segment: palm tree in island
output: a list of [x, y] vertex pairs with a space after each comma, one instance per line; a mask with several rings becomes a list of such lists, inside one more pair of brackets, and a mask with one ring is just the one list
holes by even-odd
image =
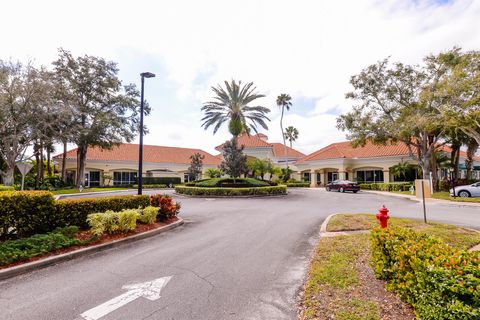
[[284, 147], [284, 154], [286, 158], [287, 166], [288, 168], [288, 161], [287, 154], [286, 141], [283, 128], [283, 118], [285, 109], [288, 111], [292, 105], [291, 100], [291, 96], [288, 94], [280, 94], [277, 98], [276, 102], [277, 106], [281, 108], [281, 115], [280, 124], [282, 135]]
[[292, 148], [292, 142], [298, 140], [299, 130], [292, 126], [290, 126], [285, 129], [285, 131], [284, 136], [286, 140], [288, 140], [290, 144], [290, 148]]
[[258, 133], [258, 126], [268, 130], [267, 121], [271, 120], [265, 115], [270, 112], [270, 109], [259, 105], [251, 105], [254, 100], [265, 97], [265, 95], [256, 92], [256, 88], [252, 82], [242, 85], [241, 81], [232, 80], [231, 82], [224, 81], [224, 86], [211, 87], [215, 95], [211, 101], [204, 103], [201, 109], [206, 114], [202, 119], [202, 126], [206, 131], [210, 126], [214, 126], [214, 135], [222, 125], [228, 121], [229, 130], [234, 138], [244, 132], [248, 133], [252, 131]]

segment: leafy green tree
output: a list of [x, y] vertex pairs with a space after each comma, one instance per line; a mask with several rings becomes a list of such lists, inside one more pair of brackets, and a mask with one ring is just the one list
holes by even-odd
[[[284, 134], [283, 123], [283, 119], [285, 108], [288, 112], [289, 111], [291, 106], [292, 106], [291, 97], [289, 94], [283, 94], [285, 93], [278, 95], [276, 102], [277, 105], [281, 110], [280, 126], [282, 134], [283, 141], [284, 147], [284, 153], [285, 157], [287, 157], [286, 138]], [[288, 166], [288, 159], [287, 161], [287, 168]]]
[[392, 173], [394, 177], [404, 179], [401, 181], [406, 181], [407, 174], [413, 170], [414, 170], [414, 165], [408, 162], [406, 162], [402, 159], [398, 164], [390, 168], [390, 172]]
[[191, 162], [191, 163], [188, 169], [189, 176], [194, 180], [198, 180], [199, 176], [201, 176], [202, 172], [203, 164], [203, 160], [205, 156], [199, 153], [194, 153], [194, 154], [190, 156]]
[[418, 163], [422, 170], [424, 179], [428, 179], [431, 168], [430, 163], [433, 152], [444, 143], [442, 139], [446, 129], [443, 116], [438, 109], [441, 99], [436, 93], [441, 79], [448, 70], [448, 65], [444, 64], [437, 56], [430, 56], [426, 58], [423, 66], [412, 66], [396, 63], [391, 66], [388, 60], [381, 61], [365, 69], [359, 74], [352, 77], [350, 81], [355, 90], [347, 94], [347, 98], [353, 99], [357, 102], [352, 111], [339, 117], [337, 121], [338, 128], [350, 132], [347, 136], [356, 146], [365, 144], [368, 139], [377, 144], [401, 141], [407, 145], [411, 155]]
[[254, 101], [265, 96], [256, 92], [256, 88], [252, 82], [242, 85], [241, 81], [237, 82], [233, 79], [230, 83], [225, 80], [225, 89], [219, 85], [211, 88], [215, 94], [211, 101], [205, 103], [201, 109], [206, 114], [202, 119], [202, 126], [206, 131], [210, 126], [214, 125], [214, 135], [223, 124], [228, 121], [229, 130], [232, 135], [236, 137], [245, 131], [250, 133], [250, 129], [257, 133], [258, 124], [268, 131], [268, 127], [266, 123], [269, 119], [266, 115], [271, 110], [262, 106], [250, 106]]
[[30, 64], [25, 65], [19, 62], [15, 62], [11, 61], [7, 62], [0, 60], [0, 155], [4, 164], [4, 168], [0, 171], [5, 185], [12, 185], [14, 182], [14, 174], [16, 162], [24, 160], [26, 152], [28, 148], [36, 137], [35, 133], [42, 120], [37, 111], [44, 101], [45, 93], [45, 87], [41, 73], [41, 70], [36, 69]]
[[269, 161], [264, 160], [260, 159], [253, 159], [249, 161], [248, 162], [248, 166], [249, 168], [253, 173], [255, 177], [260, 177], [262, 181], [263, 180], [265, 175], [268, 171]]
[[467, 144], [467, 150], [466, 154], [467, 156], [465, 160], [465, 164], [467, 173], [466, 177], [468, 178], [466, 179], [472, 179], [472, 173], [474, 161], [474, 158], [476, 153], [479, 148], [479, 144], [476, 140], [476, 139], [471, 138]]
[[284, 168], [281, 168], [281, 172], [280, 179], [284, 182], [288, 182], [290, 179], [293, 172], [293, 170], [288, 167]]
[[218, 168], [208, 168], [206, 171], [206, 175], [210, 178], [220, 178], [222, 173], [220, 169]]
[[278, 175], [277, 176], [281, 174], [281, 172], [280, 168], [274, 165], [271, 161], [267, 161], [266, 165], [267, 163], [266, 171], [269, 175], [269, 181], [271, 181], [274, 175]]
[[[85, 163], [88, 147], [97, 146], [103, 148], [110, 148], [124, 141], [131, 142], [139, 130], [139, 93], [134, 84], [124, 86], [118, 77], [118, 68], [116, 63], [97, 57], [87, 55], [76, 58], [69, 52], [60, 48], [58, 58], [54, 63], [56, 84], [60, 89], [61, 101], [72, 108], [73, 120], [70, 126], [75, 132], [71, 139], [77, 146], [77, 187], [84, 183]], [[145, 114], [149, 114], [148, 104], [145, 109]]]
[[289, 141], [290, 145], [290, 148], [292, 148], [292, 142], [297, 140], [299, 135], [299, 130], [292, 126], [290, 126], [285, 129], [284, 138]]
[[235, 136], [230, 140], [225, 142], [223, 148], [223, 160], [220, 166], [221, 171], [226, 174], [233, 178], [235, 184], [235, 179], [246, 173], [248, 171], [247, 160], [247, 156], [243, 154], [243, 145], [239, 147], [237, 138]]

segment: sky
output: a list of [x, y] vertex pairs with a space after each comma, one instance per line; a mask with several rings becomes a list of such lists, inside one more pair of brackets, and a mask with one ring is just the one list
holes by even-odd
[[280, 93], [291, 94], [293, 105], [284, 118], [284, 126], [294, 126], [301, 132], [293, 147], [307, 154], [334, 142], [345, 140], [345, 133], [336, 130], [336, 117], [350, 110], [352, 102], [345, 99], [345, 94], [351, 90], [349, 79], [371, 64], [388, 57], [395, 61], [413, 64], [421, 63], [423, 57], [459, 46], [466, 50], [480, 49], [480, 0], [342, 0], [332, 1], [308, 0], [287, 1], [281, 0], [255, 1], [205, 0], [145, 1], [102, 0], [62, 1], [15, 0], [2, 2], [0, 59], [7, 60], [33, 61], [37, 65], [49, 65], [57, 58], [57, 49], [62, 47], [77, 56], [86, 55], [100, 56], [118, 63], [120, 79], [125, 83], [134, 83], [140, 86], [140, 73], [147, 71], [155, 73], [155, 78], [145, 80], [145, 97], [152, 108], [152, 113], [144, 120], [150, 131], [144, 138], [144, 144], [198, 148], [216, 154], [215, 147], [230, 137], [226, 127], [214, 134], [211, 129], [205, 131], [201, 126], [201, 105], [213, 96], [211, 87], [232, 79], [255, 83], [258, 92], [267, 95], [257, 103], [271, 109], [269, 130], [264, 132], [271, 142], [281, 142], [280, 111], [274, 102]]

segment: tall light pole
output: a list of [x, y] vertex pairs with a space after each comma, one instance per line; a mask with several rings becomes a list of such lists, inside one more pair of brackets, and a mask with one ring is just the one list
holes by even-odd
[[140, 124], [140, 128], [139, 132], [140, 136], [139, 145], [139, 164], [137, 176], [138, 180], [138, 195], [142, 195], [143, 183], [143, 179], [142, 175], [143, 169], [143, 135], [144, 103], [144, 78], [151, 78], [155, 77], [155, 74], [148, 72], [141, 73], [141, 91]]

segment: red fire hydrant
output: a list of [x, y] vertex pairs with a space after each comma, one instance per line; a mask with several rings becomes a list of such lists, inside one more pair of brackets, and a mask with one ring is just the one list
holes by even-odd
[[381, 227], [383, 228], [387, 228], [387, 225], [389, 217], [388, 214], [389, 210], [383, 204], [382, 208], [379, 209], [379, 213], [376, 216], [376, 217], [380, 222]]

